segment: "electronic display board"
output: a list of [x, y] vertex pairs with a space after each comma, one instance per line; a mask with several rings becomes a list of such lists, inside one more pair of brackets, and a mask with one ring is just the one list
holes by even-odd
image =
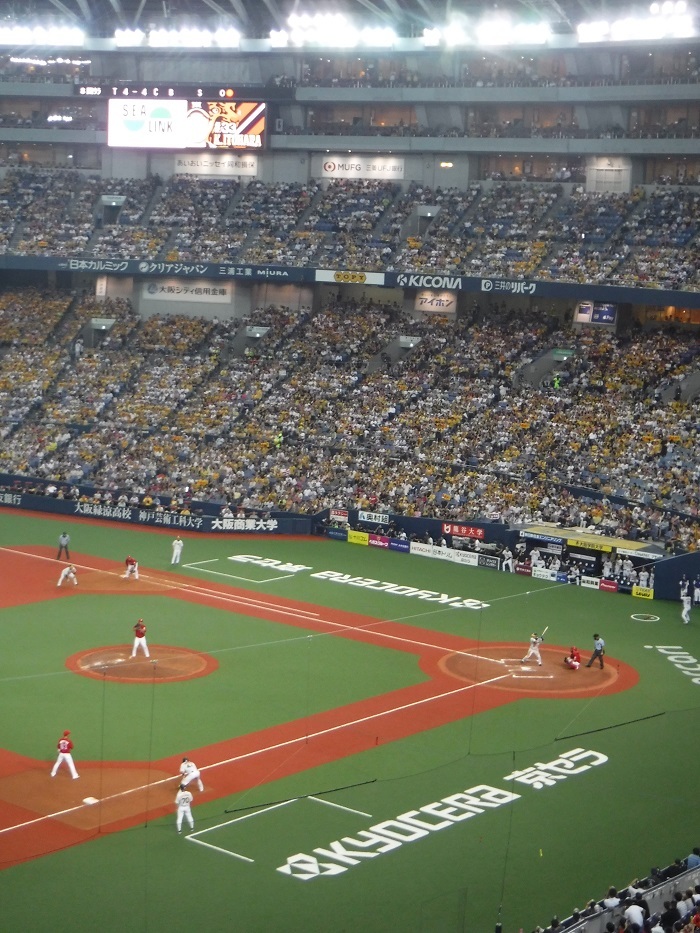
[[611, 326], [616, 324], [617, 320], [617, 305], [612, 303], [603, 302], [583, 301], [577, 305], [574, 316], [574, 323], [578, 323], [599, 324]]
[[110, 147], [149, 149], [179, 149], [258, 150], [263, 148], [265, 140], [267, 104], [259, 101], [223, 100], [191, 100], [176, 98], [138, 98], [112, 98], [108, 100], [108, 119], [107, 142]]

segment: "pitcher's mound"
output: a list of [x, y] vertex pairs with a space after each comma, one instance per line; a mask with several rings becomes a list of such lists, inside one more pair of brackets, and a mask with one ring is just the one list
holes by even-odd
[[130, 683], [160, 683], [186, 680], [208, 675], [218, 668], [218, 661], [212, 656], [183, 647], [159, 645], [150, 646], [150, 659], [140, 653], [132, 659], [130, 647], [121, 645], [101, 647], [80, 652], [67, 658], [66, 666], [75, 673], [96, 679]]

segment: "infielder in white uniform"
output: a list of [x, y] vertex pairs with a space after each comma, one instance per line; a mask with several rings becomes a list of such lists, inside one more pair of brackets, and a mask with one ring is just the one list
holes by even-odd
[[67, 580], [71, 581], [74, 585], [78, 586], [77, 573], [75, 565], [70, 564], [61, 571], [57, 585], [59, 588]]
[[182, 540], [179, 536], [172, 542], [172, 555], [171, 564], [179, 564], [184, 542]]
[[521, 661], [521, 663], [525, 663], [534, 658], [541, 667], [542, 663], [542, 660], [540, 652], [540, 646], [543, 641], [543, 637], [533, 632], [531, 635], [529, 643], [529, 647], [525, 657]]
[[55, 777], [60, 764], [65, 763], [69, 769], [73, 779], [78, 779], [79, 775], [75, 766], [72, 755], [73, 744], [70, 738], [70, 731], [66, 729], [57, 744], [58, 754], [56, 761], [51, 772], [51, 777]]
[[203, 791], [204, 789], [199, 769], [197, 768], [196, 764], [185, 757], [182, 761], [180, 768], [180, 773], [182, 776], [182, 782], [181, 786], [186, 786], [194, 780], [197, 780], [199, 790]]
[[175, 800], [177, 808], [176, 825], [178, 833], [181, 833], [183, 818], [186, 819], [191, 829], [194, 829], [194, 822], [191, 810], [191, 805], [193, 801], [193, 794], [186, 788], [185, 784], [180, 784]]

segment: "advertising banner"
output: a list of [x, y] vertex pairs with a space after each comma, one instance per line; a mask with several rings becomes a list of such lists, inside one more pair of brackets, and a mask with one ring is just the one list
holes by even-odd
[[177, 154], [175, 158], [174, 175], [184, 174], [202, 176], [214, 176], [223, 177], [246, 176], [258, 177], [258, 154], [254, 153], [244, 155], [219, 153], [195, 154], [190, 152]]
[[585, 539], [580, 539], [576, 538], [568, 539], [566, 543], [570, 547], [575, 547], [604, 552], [608, 552], [612, 551], [612, 546], [603, 542], [593, 540], [593, 539], [589, 537]]
[[654, 590], [647, 587], [643, 587], [636, 585], [632, 587], [632, 596], [652, 600], [654, 597]]
[[367, 523], [388, 525], [390, 522], [390, 515], [383, 513], [377, 513], [359, 510], [358, 515], [358, 521]]
[[347, 532], [347, 539], [349, 543], [368, 546], [369, 541], [369, 537], [367, 533], [358, 531], [351, 530]]
[[391, 156], [345, 154], [341, 155], [328, 154], [323, 161], [321, 173], [323, 178], [350, 178], [400, 180], [404, 179], [404, 159]]
[[533, 578], [551, 581], [556, 580], [556, 571], [547, 568], [537, 567], [533, 567], [531, 575]]
[[339, 284], [359, 284], [376, 285], [380, 286], [384, 285], [385, 279], [384, 273], [357, 271], [331, 270], [317, 269], [314, 274], [316, 282], [321, 282]]
[[533, 540], [555, 544], [562, 546], [565, 542], [565, 539], [561, 538], [527, 531], [527, 530], [520, 531], [520, 536]]
[[414, 301], [414, 310], [427, 313], [446, 314], [450, 315], [456, 314], [457, 308], [457, 292], [442, 291], [421, 290], [416, 293]]
[[169, 303], [179, 301], [184, 302], [213, 303], [230, 304], [233, 296], [233, 283], [229, 281], [218, 281], [214, 282], [207, 280], [159, 279], [158, 281], [146, 280], [141, 283], [141, 297], [148, 300], [155, 301], [161, 300]]
[[483, 528], [469, 525], [449, 523], [442, 523], [442, 533], [445, 535], [451, 535], [464, 538], [477, 539], [483, 540], [485, 536], [485, 532]]
[[461, 564], [467, 566], [478, 566], [478, 555], [473, 552], [467, 552], [456, 550], [451, 551], [452, 557], [452, 561], [457, 564]]
[[336, 528], [329, 528], [327, 531], [327, 537], [331, 539], [343, 541], [348, 541], [348, 531], [344, 529]]
[[500, 566], [500, 559], [489, 555], [479, 554], [478, 557], [478, 566], [481, 567], [498, 570]]
[[369, 534], [369, 546], [370, 546], [388, 549], [390, 540], [387, 536], [373, 534]]

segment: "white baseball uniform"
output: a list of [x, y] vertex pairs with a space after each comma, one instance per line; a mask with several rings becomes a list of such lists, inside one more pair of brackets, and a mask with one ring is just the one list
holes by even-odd
[[172, 555], [171, 564], [179, 564], [184, 542], [182, 540], [179, 536], [172, 542]]
[[65, 733], [63, 737], [57, 742], [58, 756], [51, 772], [51, 777], [55, 777], [57, 770], [62, 763], [66, 764], [70, 771], [73, 779], [78, 779], [79, 775], [76, 769], [72, 756], [73, 743], [68, 737], [69, 733]]
[[63, 583], [63, 582], [68, 580], [72, 581], [74, 585], [78, 585], [76, 570], [73, 565], [69, 565], [62, 570], [58, 580], [57, 585], [59, 588]]
[[193, 801], [193, 796], [191, 792], [185, 789], [179, 789], [176, 795], [175, 802], [177, 806], [176, 826], [179, 834], [180, 833], [184, 817], [192, 830], [194, 827], [194, 822], [191, 810], [191, 805]]
[[197, 780], [199, 790], [203, 791], [204, 789], [199, 769], [197, 767], [194, 762], [187, 759], [182, 762], [180, 769], [182, 777], [181, 783], [186, 786], [194, 780]]
[[682, 607], [682, 619], [685, 625], [690, 622], [690, 616], [692, 601], [690, 595], [685, 595], [681, 597]]
[[150, 654], [146, 638], [146, 627], [141, 621], [134, 626], [135, 637], [134, 638], [131, 657], [135, 658], [139, 649], [142, 650], [146, 657], [149, 658]]
[[528, 651], [522, 661], [522, 662], [526, 662], [532, 658], [537, 661], [538, 665], [542, 665], [542, 660], [540, 652], [540, 646], [543, 640], [541, 636], [533, 634], [530, 639]]

